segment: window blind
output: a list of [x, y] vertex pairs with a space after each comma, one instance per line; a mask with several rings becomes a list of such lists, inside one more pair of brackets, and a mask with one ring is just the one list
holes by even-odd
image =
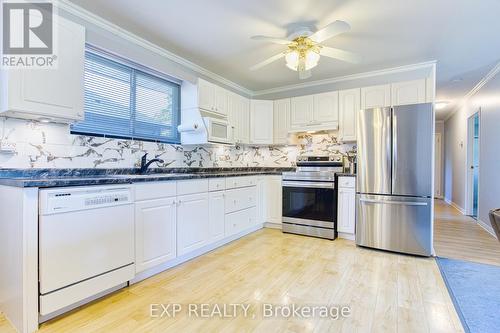
[[148, 73], [122, 63], [87, 50], [85, 56], [84, 99], [85, 119], [71, 126], [71, 133], [99, 136], [176, 143], [180, 142], [177, 127], [179, 123], [180, 95], [180, 86], [159, 76]]

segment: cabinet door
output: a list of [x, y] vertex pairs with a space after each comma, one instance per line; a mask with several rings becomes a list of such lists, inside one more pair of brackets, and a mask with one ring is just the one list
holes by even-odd
[[240, 143], [246, 144], [250, 143], [250, 100], [244, 97], [240, 97], [240, 106], [239, 110], [240, 114], [239, 123], [239, 128]]
[[250, 116], [250, 143], [257, 144], [273, 144], [273, 102], [268, 100], [251, 100], [250, 105], [251, 105]]
[[426, 83], [424, 78], [419, 80], [408, 81], [402, 82], [398, 82], [391, 85], [392, 91], [391, 90], [392, 104], [393, 106], [402, 105], [417, 104], [426, 102]]
[[339, 113], [340, 117], [339, 126], [339, 131], [341, 140], [345, 142], [356, 141], [356, 137], [357, 115], [360, 108], [360, 89], [355, 89], [343, 90], [339, 92]]
[[204, 109], [210, 111], [215, 111], [215, 85], [202, 79], [198, 79], [198, 104], [199, 108]]
[[275, 144], [286, 144], [288, 141], [289, 119], [290, 111], [290, 100], [288, 97], [287, 99], [275, 100], [274, 103], [274, 117], [273, 121], [274, 127], [273, 133], [274, 135], [273, 139]]
[[268, 176], [266, 180], [266, 192], [265, 190], [266, 198], [266, 222], [281, 224], [282, 220], [282, 180], [281, 176]]
[[385, 107], [391, 105], [391, 101], [390, 97], [391, 93], [391, 88], [390, 83], [386, 85], [381, 85], [361, 88], [361, 109], [368, 109], [378, 107]]
[[209, 238], [209, 223], [208, 218], [209, 214], [208, 197], [208, 193], [204, 193], [200, 194], [188, 195], [178, 197], [177, 216], [177, 250], [178, 256], [185, 254], [206, 245]]
[[290, 124], [292, 129], [299, 129], [312, 123], [313, 121], [313, 109], [314, 105], [313, 96], [312, 95], [308, 96], [304, 96], [296, 97], [291, 98]]
[[224, 191], [218, 191], [209, 193], [209, 222], [210, 242], [214, 242], [224, 238], [225, 234], [225, 195]]
[[[325, 125], [329, 123], [338, 123], [338, 93], [337, 91], [331, 92], [319, 94], [314, 95], [313, 120], [315, 124]], [[332, 126], [332, 129], [336, 128], [338, 126]]]
[[228, 121], [231, 127], [231, 132], [232, 138], [235, 143], [238, 143], [240, 138], [239, 129], [239, 119], [240, 115], [239, 108], [240, 103], [238, 95], [234, 93], [228, 92], [228, 102], [227, 109]]
[[347, 189], [343, 188], [338, 188], [338, 219], [337, 223], [339, 232], [354, 234], [355, 232], [355, 190], [351, 188]]
[[223, 115], [227, 115], [228, 111], [227, 109], [228, 99], [228, 91], [220, 87], [216, 86], [215, 89], [215, 112], [219, 113]]
[[176, 256], [176, 202], [175, 197], [170, 198], [144, 201], [135, 204], [135, 250], [136, 272], [140, 272], [175, 258]]
[[69, 122], [82, 120], [84, 116], [84, 63], [85, 41], [85, 29], [81, 26], [59, 16], [57, 21], [58, 27], [58, 44], [65, 46], [57, 48], [57, 69], [12, 70], [8, 72], [8, 109], [28, 114], [25, 117], [36, 119], [44, 117], [60, 121], [64, 120]]

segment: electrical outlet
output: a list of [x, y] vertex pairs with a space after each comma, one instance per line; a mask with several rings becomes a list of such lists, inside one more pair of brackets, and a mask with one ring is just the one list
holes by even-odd
[[12, 142], [6, 141], [0, 141], [0, 153], [5, 154], [12, 154], [16, 153], [16, 144]]

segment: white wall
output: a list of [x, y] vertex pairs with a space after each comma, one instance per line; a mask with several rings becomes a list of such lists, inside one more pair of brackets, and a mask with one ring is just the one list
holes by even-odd
[[466, 104], [445, 122], [445, 198], [465, 209], [466, 203], [466, 183], [467, 121], [468, 117], [480, 109], [481, 113], [480, 134], [480, 153], [479, 162], [480, 166], [479, 181], [479, 220], [489, 225], [489, 210], [500, 207], [500, 75], [497, 74], [468, 100]]

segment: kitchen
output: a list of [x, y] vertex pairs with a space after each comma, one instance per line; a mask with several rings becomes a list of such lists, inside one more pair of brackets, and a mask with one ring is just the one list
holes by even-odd
[[[397, 323], [400, 331], [418, 331], [418, 315], [425, 315], [427, 330], [463, 331], [463, 324], [434, 259], [435, 128], [438, 62], [432, 58], [321, 79], [320, 66], [325, 62], [364, 64], [366, 57], [320, 44], [325, 40], [349, 35], [350, 25], [338, 19], [310, 30], [300, 27], [288, 35], [287, 47], [281, 39], [276, 42], [289, 49], [270, 62], [266, 60], [244, 71], [262, 74], [262, 66], [278, 66], [278, 59], [285, 58], [282, 69], [295, 85], [251, 90], [179, 56], [147, 39], [105, 19], [106, 5], [97, 13], [77, 1], [54, 1], [54, 31], [57, 36], [57, 68], [23, 69], [2, 69], [0, 117], [0, 252], [4, 253], [0, 262], [0, 319], [0, 330], [8, 327], [20, 332], [79, 330], [86, 331], [178, 330], [197, 331], [206, 325], [210, 329], [286, 330], [294, 327], [298, 329], [375, 331]], [[289, 305], [308, 305], [349, 306], [341, 317], [284, 320]], [[218, 311], [213, 305], [236, 305], [229, 323], [191, 319], [190, 304], [207, 304], [207, 309]], [[387, 297], [389, 305], [393, 286], [401, 295], [393, 317], [384, 319], [375, 300]], [[270, 321], [258, 311], [268, 304], [275, 304]], [[257, 47], [272, 39], [259, 35], [248, 41]], [[377, 309], [367, 320], [358, 322], [366, 308]], [[304, 63], [289, 56], [306, 52]], [[152, 316], [161, 309], [173, 317]], [[176, 305], [179, 317], [165, 310]], [[307, 58], [311, 53], [321, 55], [321, 61]], [[423, 295], [412, 295], [412, 283]], [[437, 310], [429, 313], [429, 307], [438, 304]], [[363, 299], [356, 289], [369, 296]], [[340, 284], [330, 289], [336, 278]], [[373, 282], [365, 281], [373, 273]]]

